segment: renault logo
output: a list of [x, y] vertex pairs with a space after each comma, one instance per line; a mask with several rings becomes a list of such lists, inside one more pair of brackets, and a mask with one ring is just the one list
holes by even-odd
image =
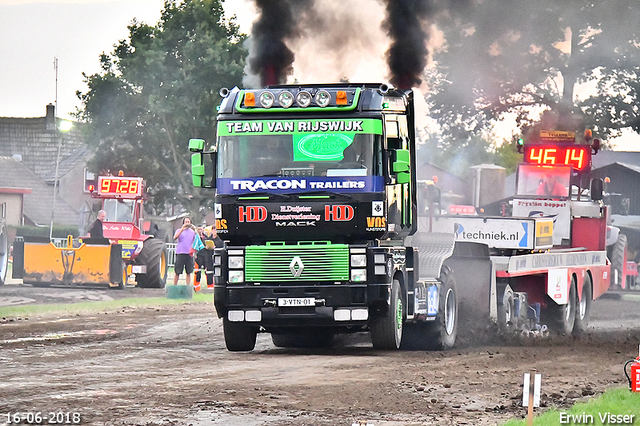
[[289, 265], [289, 268], [293, 276], [296, 278], [300, 277], [301, 274], [304, 268], [304, 264], [299, 256], [295, 256]]

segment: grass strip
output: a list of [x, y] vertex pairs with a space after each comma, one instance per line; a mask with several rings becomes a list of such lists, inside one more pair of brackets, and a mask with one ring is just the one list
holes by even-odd
[[[533, 425], [538, 426], [556, 426], [564, 424], [571, 425], [587, 424], [592, 425], [610, 425], [614, 424], [633, 425], [640, 425], [640, 393], [633, 393], [627, 387], [611, 389], [597, 398], [584, 402], [580, 402], [573, 405], [570, 410], [562, 410], [552, 409], [534, 418]], [[502, 426], [526, 426], [526, 419], [524, 420], [510, 420]], [[527, 408], [523, 407], [523, 413]]]
[[194, 293], [192, 299], [170, 299], [163, 297], [133, 298], [129, 298], [101, 301], [93, 301], [73, 303], [55, 304], [32, 304], [12, 306], [0, 307], [0, 318], [27, 317], [62, 314], [83, 314], [117, 310], [126, 307], [150, 307], [170, 305], [177, 305], [195, 303], [211, 303], [213, 309], [213, 293]]

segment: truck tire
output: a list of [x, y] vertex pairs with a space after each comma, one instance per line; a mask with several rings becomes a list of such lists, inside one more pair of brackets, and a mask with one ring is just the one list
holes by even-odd
[[328, 330], [316, 327], [312, 328], [297, 329], [287, 333], [271, 334], [273, 344], [277, 347], [288, 348], [324, 348], [331, 347], [333, 342], [334, 333]]
[[165, 244], [162, 240], [151, 238], [144, 241], [142, 250], [134, 262], [137, 264], [142, 264], [147, 266], [147, 273], [135, 275], [139, 287], [144, 288], [164, 288], [167, 276], [167, 257]]
[[0, 285], [4, 285], [5, 283], [8, 269], [9, 251], [7, 232], [6, 227], [3, 221], [0, 221]]
[[550, 329], [564, 335], [569, 336], [572, 334], [576, 320], [577, 295], [575, 278], [572, 278], [571, 284], [569, 290], [568, 303], [563, 305], [557, 305], [554, 301], [549, 298], [544, 318], [548, 323]]
[[371, 337], [374, 348], [378, 349], [391, 350], [399, 349], [402, 341], [404, 314], [404, 307], [403, 300], [400, 294], [401, 289], [399, 281], [394, 279], [391, 286], [390, 303], [386, 312], [378, 314], [372, 317], [370, 323]]
[[224, 318], [223, 323], [223, 331], [227, 350], [235, 352], [238, 351], [249, 351], [253, 350], [255, 346], [258, 328], [257, 327], [248, 325], [245, 323], [230, 322], [227, 318]]
[[574, 329], [574, 334], [584, 334], [587, 330], [589, 321], [592, 299], [592, 281], [590, 276], [587, 272], [583, 282], [581, 300], [577, 302], [577, 306]]
[[442, 271], [440, 279], [442, 283], [439, 295], [439, 301], [438, 314], [435, 321], [427, 324], [429, 328], [428, 333], [428, 341], [431, 350], [446, 350], [452, 348], [456, 342], [459, 317], [457, 292], [455, 279], [453, 273], [450, 269], [447, 268]]
[[611, 249], [611, 273], [614, 280], [613, 285], [617, 288], [622, 288], [622, 278], [626, 267], [625, 262], [625, 255], [627, 247], [627, 236], [621, 233], [618, 236], [618, 238], [614, 244]]

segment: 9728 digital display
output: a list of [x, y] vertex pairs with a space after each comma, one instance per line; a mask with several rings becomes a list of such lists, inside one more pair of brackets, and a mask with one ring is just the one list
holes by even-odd
[[585, 171], [590, 169], [591, 161], [591, 148], [589, 145], [569, 144], [532, 144], [524, 146], [524, 162], [534, 164], [552, 166], [556, 165], [565, 166], [572, 166], [575, 171], [580, 172]]
[[99, 194], [105, 196], [119, 196], [125, 198], [135, 198], [142, 195], [142, 178], [110, 176], [100, 176], [97, 189]]

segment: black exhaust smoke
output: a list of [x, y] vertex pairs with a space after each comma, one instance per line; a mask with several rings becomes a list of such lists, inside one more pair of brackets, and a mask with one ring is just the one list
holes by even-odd
[[422, 72], [427, 64], [428, 51], [426, 46], [429, 39], [429, 34], [422, 26], [432, 14], [433, 10], [432, 2], [428, 0], [385, 0], [387, 16], [382, 26], [387, 32], [392, 41], [387, 53], [387, 62], [391, 73], [390, 82], [395, 86], [401, 89], [409, 89], [420, 84]]
[[299, 36], [297, 24], [304, 13], [312, 8], [314, 0], [254, 0], [259, 12], [259, 16], [252, 26], [251, 39], [251, 44], [249, 48], [248, 66], [247, 73], [254, 86], [262, 87], [266, 85], [285, 83], [288, 75], [292, 74], [293, 70], [292, 66], [294, 59], [294, 53], [285, 45], [285, 40]]
[[[333, 22], [335, 27], [337, 19], [318, 19], [328, 8], [322, 6], [322, 0], [318, 1], [318, 10], [314, 9], [315, 0], [255, 0], [259, 15], [252, 28], [251, 36], [248, 40], [249, 55], [247, 59], [245, 87], [262, 87], [273, 84], [285, 84], [288, 76], [293, 73], [294, 52], [287, 46], [286, 41], [307, 37], [313, 38], [313, 32], [318, 31], [335, 33], [345, 42], [334, 46], [336, 53], [354, 40], [342, 28], [331, 28], [326, 23]], [[435, 15], [440, 12], [462, 13], [473, 0], [380, 0], [387, 11], [383, 26], [392, 42], [387, 52], [387, 63], [391, 74], [388, 80], [395, 86], [401, 89], [408, 89], [419, 86], [422, 81], [422, 75], [428, 62], [429, 26], [433, 23]], [[340, 7], [345, 9], [351, 6], [348, 1], [343, 1]], [[357, 24], [352, 22], [353, 28], [357, 28]], [[366, 37], [362, 32], [359, 37]], [[371, 55], [378, 54], [372, 51]]]

